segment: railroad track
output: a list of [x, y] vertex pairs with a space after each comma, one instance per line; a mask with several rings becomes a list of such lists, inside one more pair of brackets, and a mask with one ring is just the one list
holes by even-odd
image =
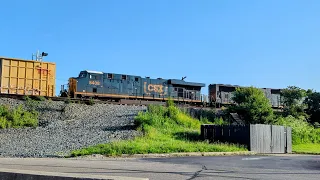
[[[38, 100], [40, 101], [45, 99], [55, 101], [62, 101], [70, 103], [74, 103], [93, 104], [106, 104], [123, 105], [142, 106], [146, 106], [152, 104], [162, 105], [166, 105], [166, 102], [158, 101], [135, 100], [129, 99], [121, 99], [118, 101], [114, 101], [98, 99], [90, 99], [78, 98], [58, 97], [48, 97], [40, 96], [11, 94], [0, 94], [0, 98], [9, 98], [14, 99], [25, 100], [26, 96], [34, 100]], [[199, 105], [195, 105], [179, 103], [180, 104], [176, 104], [180, 107], [202, 108], [205, 106]]]

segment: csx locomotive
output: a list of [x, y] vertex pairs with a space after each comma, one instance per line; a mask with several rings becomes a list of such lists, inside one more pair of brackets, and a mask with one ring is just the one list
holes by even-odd
[[89, 98], [87, 97], [102, 98], [115, 100], [126, 99], [134, 99], [158, 101], [164, 101], [170, 98], [177, 102], [183, 102], [195, 104], [202, 103], [204, 98], [201, 94], [201, 88], [206, 86], [204, 83], [188, 82], [184, 81], [185, 77], [181, 79], [163, 79], [161, 78], [153, 79], [149, 77], [143, 77], [134, 75], [110, 73], [95, 71], [84, 70], [79, 73], [78, 77], [73, 77], [69, 78], [69, 87], [67, 91], [68, 96], [75, 98]]

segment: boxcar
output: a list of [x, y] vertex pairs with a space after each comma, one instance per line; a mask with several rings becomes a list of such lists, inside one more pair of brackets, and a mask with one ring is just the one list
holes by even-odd
[[56, 67], [55, 63], [38, 61], [28, 60], [19, 59], [13, 58], [0, 57], [0, 71], [1, 77], [0, 81], [1, 89], [1, 94], [31, 95], [40, 96], [45, 96], [50, 97], [55, 96], [55, 79]]
[[187, 82], [183, 80], [175, 79], [164, 79], [160, 78], [154, 79], [147, 77], [144, 78], [140, 76], [123, 74], [109, 73], [100, 72], [96, 71], [91, 71], [85, 70], [80, 72], [78, 77], [69, 78], [69, 87], [68, 92], [69, 96], [74, 97], [93, 97], [115, 99], [133, 99], [156, 100], [162, 101], [163, 100], [167, 100], [169, 97], [175, 101], [179, 101], [195, 103], [201, 103], [202, 101], [201, 88], [205, 86], [203, 83]]
[[[208, 86], [209, 98], [209, 103], [214, 106], [220, 107], [224, 105], [229, 105], [234, 104], [233, 99], [232, 101], [233, 93], [237, 87], [241, 87], [243, 86], [224, 84], [211, 84]], [[275, 108], [279, 108], [282, 106], [281, 101], [280, 93], [281, 89], [261, 88], [260, 89], [264, 92], [265, 96], [269, 99], [271, 106]]]

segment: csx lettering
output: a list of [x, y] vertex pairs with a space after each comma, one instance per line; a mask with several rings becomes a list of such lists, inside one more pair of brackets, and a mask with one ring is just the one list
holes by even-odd
[[163, 87], [164, 86], [160, 85], [149, 84], [148, 87], [148, 91], [154, 91], [152, 92], [162, 93], [163, 91]]
[[98, 81], [89, 81], [89, 84], [92, 85], [100, 85], [100, 82]]

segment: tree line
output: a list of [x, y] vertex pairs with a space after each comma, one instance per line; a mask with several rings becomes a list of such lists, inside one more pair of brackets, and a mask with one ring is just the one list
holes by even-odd
[[230, 107], [229, 107], [227, 111], [232, 112], [236, 112], [246, 123], [250, 123], [255, 124], [255, 123], [272, 124], [276, 122], [278, 118], [283, 117], [291, 117], [301, 119], [305, 119], [306, 121], [314, 126], [318, 126], [320, 122], [320, 93], [310, 89], [306, 90], [295, 86], [289, 86], [286, 88], [281, 90], [280, 95], [283, 106], [282, 110], [277, 112], [273, 110], [269, 101], [262, 90], [254, 87], [242, 87], [236, 88], [236, 90], [233, 94], [232, 100], [236, 103]]

